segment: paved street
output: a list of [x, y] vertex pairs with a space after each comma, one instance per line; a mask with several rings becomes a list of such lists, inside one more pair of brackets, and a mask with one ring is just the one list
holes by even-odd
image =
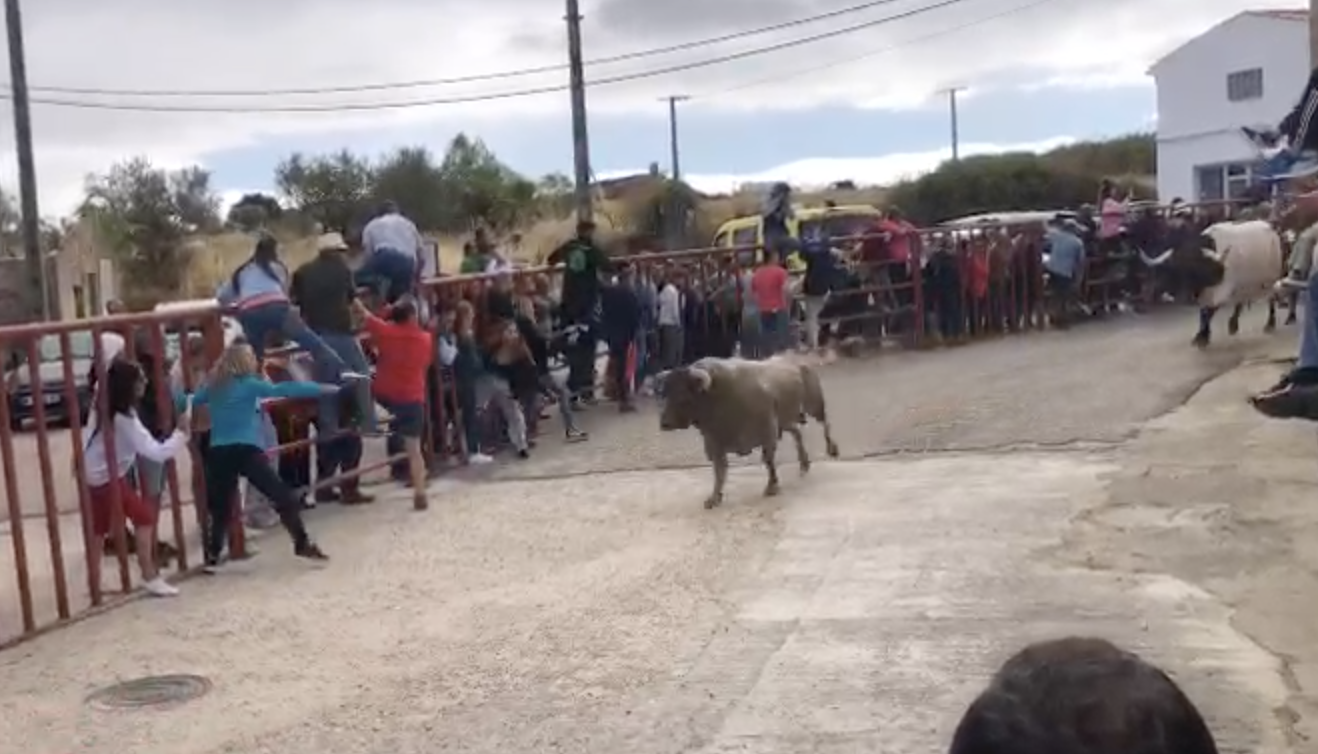
[[[334, 561], [322, 570], [294, 561], [279, 537], [264, 538], [260, 557], [219, 578], [187, 581], [179, 600], [139, 602], [0, 654], [0, 737], [20, 751], [115, 750], [146, 754], [489, 751], [670, 752], [934, 752], [943, 750], [961, 712], [999, 662], [1029, 640], [1076, 633], [1104, 635], [1167, 667], [1205, 711], [1225, 752], [1306, 752], [1318, 683], [1318, 586], [1312, 553], [1318, 518], [1307, 504], [1318, 481], [1313, 429], [1254, 417], [1241, 398], [1276, 375], [1261, 359], [1287, 352], [1293, 331], [1265, 339], [1253, 312], [1239, 337], [1200, 354], [1188, 346], [1194, 315], [1176, 312], [935, 352], [890, 355], [828, 367], [825, 379], [843, 460], [819, 463], [805, 479], [784, 463], [784, 495], [765, 501], [758, 467], [734, 468], [726, 507], [708, 513], [699, 507], [710, 481], [693, 434], [659, 434], [653, 412], [621, 419], [592, 408], [589, 446], [566, 447], [547, 436], [531, 462], [503, 464], [479, 480], [437, 482], [428, 514], [414, 514], [401, 494], [371, 509], [319, 511], [312, 522]], [[172, 710], [110, 714], [83, 705], [85, 694], [108, 683], [155, 673], [200, 673], [216, 684], [209, 696]], [[823, 442], [812, 428], [806, 436], [820, 458]], [[0, 607], [13, 605], [9, 586], [0, 589]]]

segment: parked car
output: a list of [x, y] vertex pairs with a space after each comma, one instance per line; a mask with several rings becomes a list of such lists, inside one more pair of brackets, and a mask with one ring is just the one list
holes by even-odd
[[[38, 342], [40, 394], [46, 421], [69, 423], [75, 419], [84, 424], [91, 404], [89, 377], [94, 357], [94, 346], [91, 332], [70, 332], [70, 354], [77, 405], [72, 407], [67, 401], [64, 386], [64, 368], [59, 335], [45, 335]], [[9, 397], [11, 430], [20, 430], [27, 420], [34, 418], [38, 394], [31, 382], [31, 372], [25, 352], [20, 351], [12, 356], [4, 377]]]

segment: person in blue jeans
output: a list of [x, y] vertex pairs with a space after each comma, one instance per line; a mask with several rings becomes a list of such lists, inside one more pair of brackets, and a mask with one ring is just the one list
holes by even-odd
[[[369, 372], [369, 365], [355, 332], [352, 307], [357, 299], [356, 285], [346, 259], [347, 245], [339, 233], [326, 233], [318, 239], [318, 257], [299, 267], [293, 274], [289, 290], [290, 300], [298, 309], [304, 322], [355, 373], [365, 374]], [[345, 426], [341, 412], [342, 402], [332, 396], [319, 401], [316, 420], [318, 434], [329, 439]], [[357, 404], [354, 413], [359, 420], [363, 433], [374, 434], [379, 430], [370, 385], [359, 381], [354, 392]], [[320, 383], [335, 382], [334, 364], [317, 360], [313, 377]], [[323, 444], [318, 446], [323, 453], [326, 449]]]
[[424, 252], [425, 243], [416, 225], [401, 213], [397, 203], [386, 200], [377, 216], [363, 228], [361, 241], [365, 255], [364, 263], [357, 272], [357, 280], [374, 285], [387, 304], [395, 303], [404, 295], [415, 292], [420, 273], [420, 261]]
[[258, 241], [252, 256], [235, 270], [230, 279], [215, 294], [221, 306], [232, 308], [258, 361], [264, 356], [264, 349], [272, 334], [281, 334], [309, 352], [318, 364], [323, 364], [335, 383], [348, 379], [366, 379], [366, 375], [351, 370], [341, 357], [310, 329], [292, 305], [286, 290], [289, 280], [288, 270], [278, 257], [278, 243], [272, 236], [265, 235]]

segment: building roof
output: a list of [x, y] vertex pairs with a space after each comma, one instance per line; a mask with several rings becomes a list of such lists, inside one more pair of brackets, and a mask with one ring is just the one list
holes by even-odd
[[1240, 12], [1220, 22], [1210, 29], [1174, 48], [1153, 63], [1145, 73], [1156, 76], [1157, 71], [1163, 63], [1191, 44], [1210, 33], [1224, 26], [1245, 16], [1249, 16], [1286, 21], [1301, 22], [1307, 22], [1309, 17], [1308, 9], [1259, 9]]
[[1245, 11], [1247, 14], [1267, 17], [1281, 20], [1298, 21], [1307, 21], [1309, 16], [1308, 10], [1304, 9], [1270, 9], [1268, 10], [1253, 10]]

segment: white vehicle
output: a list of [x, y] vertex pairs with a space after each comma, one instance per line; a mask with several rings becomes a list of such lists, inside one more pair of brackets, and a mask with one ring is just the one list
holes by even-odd
[[[213, 299], [197, 299], [158, 303], [152, 311], [159, 313], [184, 314], [182, 313], [196, 312], [200, 313], [217, 307], [219, 302]], [[234, 318], [226, 315], [221, 317], [225, 346], [231, 345], [236, 339], [244, 334], [241, 324]]]

